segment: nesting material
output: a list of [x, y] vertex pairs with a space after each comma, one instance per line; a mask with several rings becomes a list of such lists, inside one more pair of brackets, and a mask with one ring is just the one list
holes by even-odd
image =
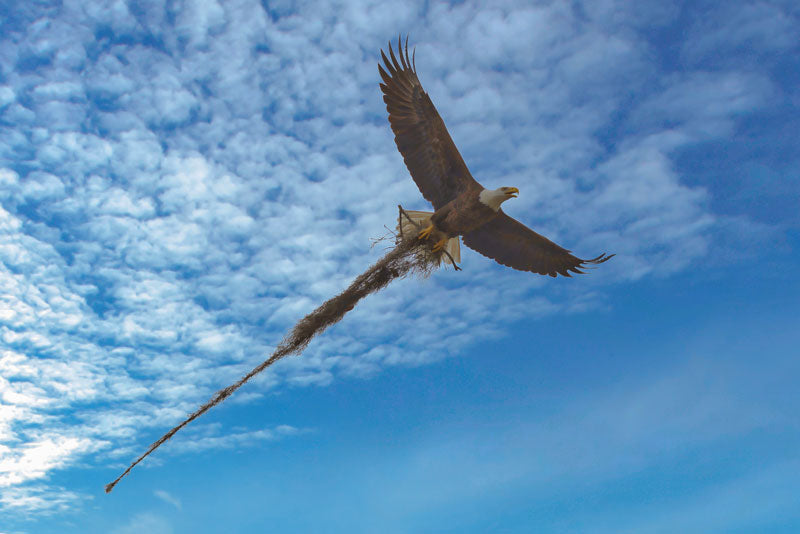
[[[400, 213], [398, 217], [398, 223], [396, 227], [398, 235], [398, 240], [401, 236], [408, 237], [417, 235], [421, 229], [428, 227], [433, 212], [409, 210], [400, 209]], [[445, 254], [438, 254], [439, 261], [443, 261], [448, 264], [455, 266], [461, 261], [460, 254], [460, 245], [459, 236], [448, 239], [444, 248]], [[447, 235], [435, 229], [428, 240], [432, 243], [436, 243], [441, 239], [447, 239]], [[432, 250], [421, 247], [417, 250], [423, 254], [433, 255]]]
[[396, 246], [365, 272], [356, 278], [343, 292], [327, 301], [299, 321], [277, 347], [272, 355], [235, 383], [217, 392], [209, 401], [187, 417], [184, 421], [170, 430], [150, 446], [147, 451], [135, 460], [117, 479], [105, 486], [106, 493], [111, 492], [115, 485], [146, 457], [185, 426], [227, 398], [253, 377], [286, 355], [301, 353], [313, 338], [340, 320], [363, 298], [384, 288], [392, 281], [410, 274], [428, 276], [439, 266], [443, 252], [433, 253], [431, 249], [431, 240], [421, 241], [417, 239], [418, 230], [398, 234]]

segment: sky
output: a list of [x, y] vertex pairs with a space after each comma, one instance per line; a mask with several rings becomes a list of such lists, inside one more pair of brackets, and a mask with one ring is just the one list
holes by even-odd
[[[0, 1], [0, 534], [289, 532], [794, 533], [800, 531], [800, 295], [796, 274], [800, 261], [800, 8], [794, 0], [417, 2], [245, 0]], [[146, 447], [212, 395], [264, 360], [295, 321], [338, 292], [384, 253], [398, 206], [428, 210], [395, 147], [378, 86], [378, 52], [400, 33], [409, 33], [419, 76], [476, 179], [487, 187], [516, 186], [521, 195], [503, 205], [506, 212], [585, 259], [607, 251], [617, 256], [586, 275], [559, 279], [513, 271], [462, 247], [462, 272], [442, 268], [427, 279], [406, 278], [364, 301], [302, 353], [277, 363], [162, 447], [105, 496], [103, 489]]]

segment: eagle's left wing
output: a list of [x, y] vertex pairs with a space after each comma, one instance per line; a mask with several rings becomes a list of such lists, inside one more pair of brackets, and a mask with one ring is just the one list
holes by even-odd
[[578, 258], [565, 249], [523, 225], [500, 210], [499, 215], [484, 225], [462, 236], [464, 244], [482, 254], [495, 260], [499, 263], [517, 269], [554, 277], [558, 274], [569, 277], [571, 272], [584, 274], [580, 269], [587, 265], [603, 263], [615, 255], [602, 254], [595, 258], [586, 260]]
[[464, 191], [471, 188], [479, 191], [483, 188], [472, 177], [456, 146], [452, 140], [444, 123], [428, 95], [423, 89], [415, 70], [413, 57], [409, 59], [407, 38], [404, 51], [398, 38], [398, 59], [389, 43], [390, 60], [382, 50], [383, 67], [379, 63], [379, 73], [384, 81], [380, 85], [389, 115], [389, 121], [395, 136], [395, 142], [413, 179], [425, 198], [432, 203], [435, 209], [439, 209]]

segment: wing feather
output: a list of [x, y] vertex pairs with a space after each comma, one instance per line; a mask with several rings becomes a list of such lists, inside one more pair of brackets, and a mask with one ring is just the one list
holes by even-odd
[[522, 271], [528, 271], [554, 277], [560, 274], [567, 277], [572, 273], [583, 274], [582, 268], [602, 263], [615, 256], [603, 254], [595, 258], [586, 260], [578, 258], [565, 249], [523, 225], [500, 210], [499, 216], [477, 229], [463, 235], [463, 241], [465, 245], [503, 265]]
[[383, 65], [379, 64], [379, 72], [383, 81], [380, 85], [389, 115], [389, 121], [395, 136], [395, 142], [411, 175], [424, 197], [438, 209], [468, 188], [481, 188], [473, 178], [450, 136], [444, 123], [426, 92], [422, 88], [416, 73], [414, 57], [408, 58], [408, 37], [403, 51], [402, 42], [398, 37], [398, 48], [399, 62], [390, 42], [389, 47], [389, 57], [381, 50]]

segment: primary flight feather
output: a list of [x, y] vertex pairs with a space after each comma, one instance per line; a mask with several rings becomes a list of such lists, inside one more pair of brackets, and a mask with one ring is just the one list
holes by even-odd
[[380, 84], [397, 146], [411, 175], [425, 199], [431, 202], [435, 210], [427, 220], [427, 227], [418, 234], [421, 239], [428, 239], [432, 234], [440, 238], [433, 248], [438, 251], [446, 247], [447, 242], [462, 236], [465, 245], [499, 263], [519, 270], [552, 276], [582, 273], [580, 269], [588, 265], [603, 263], [613, 256], [604, 254], [591, 259], [581, 259], [507, 215], [500, 208], [501, 203], [519, 194], [517, 187], [504, 187], [494, 190], [485, 189], [472, 176], [430, 98], [424, 90], [417, 76], [414, 57], [409, 58], [407, 38], [404, 50], [399, 38], [397, 56], [389, 42], [389, 57], [381, 50], [383, 65], [378, 65], [380, 75], [384, 83]]

